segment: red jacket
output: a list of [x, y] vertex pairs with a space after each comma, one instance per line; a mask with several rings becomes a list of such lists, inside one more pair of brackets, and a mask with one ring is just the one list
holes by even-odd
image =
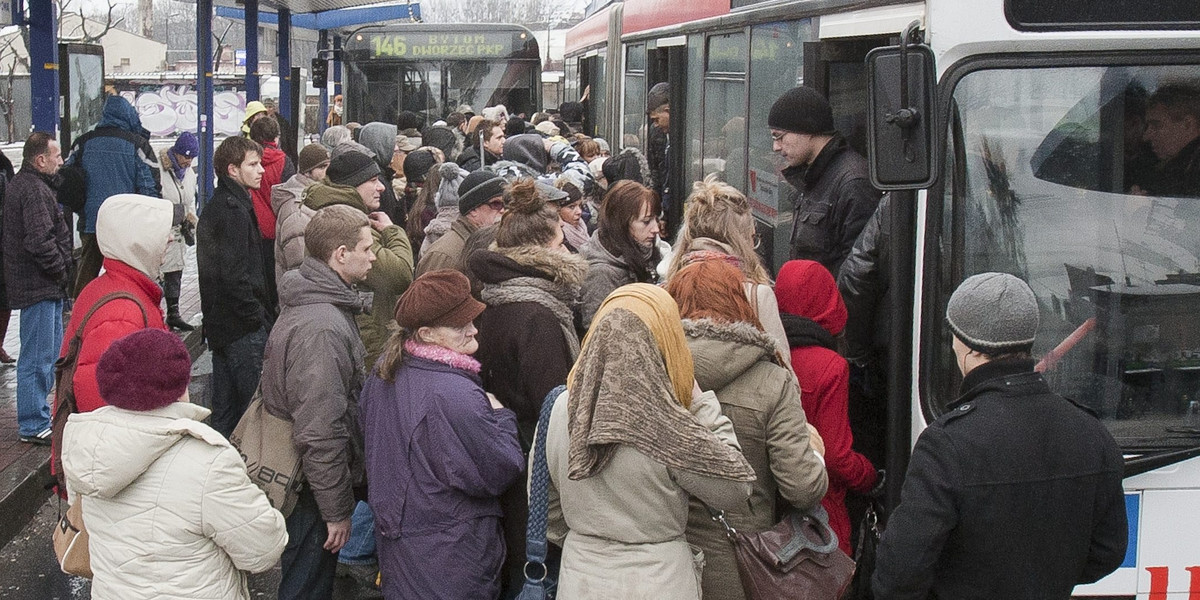
[[[131, 301], [119, 299], [109, 302], [93, 314], [87, 325], [74, 377], [74, 390], [79, 411], [88, 412], [107, 405], [100, 397], [95, 373], [100, 356], [116, 340], [134, 331], [144, 328], [141, 312]], [[100, 298], [112, 292], [126, 291], [138, 298], [146, 310], [146, 319], [149, 327], [166, 330], [162, 311], [159, 305], [162, 297], [161, 288], [144, 274], [123, 262], [107, 258], [103, 262], [105, 273], [91, 282], [83, 289], [74, 305], [69, 323], [65, 329], [60, 357], [66, 354], [69, 344], [84, 316]]]
[[848, 364], [834, 349], [834, 337], [846, 327], [847, 311], [832, 276], [819, 262], [803, 260], [785, 262], [774, 288], [791, 350], [792, 365], [800, 384], [802, 404], [807, 418], [824, 440], [826, 466], [829, 477], [829, 487], [822, 503], [829, 515], [830, 525], [838, 537], [841, 549], [849, 554], [851, 550], [850, 521], [844, 500], [847, 490], [863, 493], [870, 491], [876, 483], [876, 469], [866, 457], [852, 449], [853, 438], [848, 420]]
[[[294, 167], [287, 169], [289, 161], [285, 153], [273, 142], [265, 142], [263, 146], [262, 164], [264, 171], [259, 188], [250, 191], [260, 233], [263, 239], [274, 240], [276, 235], [276, 216], [271, 204], [270, 196], [273, 187], [291, 177], [294, 173]], [[284, 171], [291, 170], [290, 174]]]

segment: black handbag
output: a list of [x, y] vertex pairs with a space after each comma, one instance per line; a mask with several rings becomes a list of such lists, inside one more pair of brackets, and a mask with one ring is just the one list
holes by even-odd
[[873, 600], [874, 596], [871, 587], [871, 578], [875, 569], [875, 565], [877, 549], [880, 539], [880, 532], [878, 527], [879, 515], [882, 509], [874, 499], [868, 506], [860, 523], [858, 539], [854, 554], [854, 560], [856, 564], [856, 570], [849, 589], [846, 594], [845, 600]]
[[556, 399], [567, 387], [560, 385], [549, 392], [543, 402], [532, 450], [533, 459], [530, 469], [529, 508], [526, 538], [526, 560], [524, 571], [526, 581], [516, 600], [553, 600], [558, 582], [546, 564], [548, 548], [547, 531], [548, 495], [549, 476], [546, 458], [546, 439], [549, 420]]
[[713, 519], [721, 524], [734, 548], [734, 553], [745, 595], [750, 600], [840, 600], [845, 593], [855, 572], [855, 562], [838, 548], [838, 538], [829, 526], [827, 512], [819, 505], [808, 513], [788, 512], [781, 521], [772, 528], [758, 533], [750, 534], [736, 531], [726, 520], [723, 512], [708, 508]]

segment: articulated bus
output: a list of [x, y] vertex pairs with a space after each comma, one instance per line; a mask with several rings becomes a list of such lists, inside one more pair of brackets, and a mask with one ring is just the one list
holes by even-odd
[[892, 289], [894, 301], [888, 376], [887, 502], [894, 506], [912, 443], [927, 423], [944, 413], [960, 382], [944, 314], [949, 295], [966, 276], [1002, 270], [1026, 279], [1037, 296], [1042, 318], [1035, 352], [1053, 389], [1094, 409], [1125, 451], [1130, 545], [1124, 565], [1100, 582], [1077, 588], [1077, 596], [1156, 600], [1200, 598], [1200, 217], [1200, 190], [1173, 192], [1182, 198], [1147, 194], [1141, 178], [1154, 177], [1153, 156], [1143, 140], [1147, 100], [1164, 85], [1200, 85], [1200, 6], [1193, 0], [1130, 3], [1122, 0], [928, 0], [916, 3], [873, 0], [629, 0], [592, 6], [591, 14], [567, 35], [567, 98], [591, 88], [584, 128], [625, 147], [646, 145], [645, 92], [658, 81], [671, 83], [671, 188], [686, 193], [692, 182], [714, 172], [746, 193], [753, 205], [765, 260], [777, 270], [787, 257], [794, 208], [765, 121], [776, 97], [795, 85], [813, 86], [830, 98], [838, 128], [873, 165], [903, 150], [875, 145], [871, 99], [883, 82], [865, 59], [874, 48], [899, 45], [913, 22], [930, 59], [927, 109], [921, 115], [929, 134], [929, 179], [892, 193]]
[[417, 114], [428, 125], [467, 104], [478, 114], [484, 107], [504, 104], [510, 113], [531, 115], [540, 109], [541, 81], [541, 63], [538, 43], [531, 32], [523, 26], [496, 24], [432, 24], [414, 23], [388, 26], [368, 26], [354, 31], [348, 38], [341, 56], [346, 70], [344, 75], [346, 120], [367, 123], [373, 121], [397, 123], [400, 113], [407, 111]]

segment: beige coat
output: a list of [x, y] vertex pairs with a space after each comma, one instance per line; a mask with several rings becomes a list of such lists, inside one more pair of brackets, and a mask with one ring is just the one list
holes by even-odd
[[449, 231], [426, 249], [422, 250], [416, 272], [417, 277], [434, 270], [443, 269], [452, 269], [463, 272], [465, 264], [463, 253], [467, 239], [477, 228], [470, 223], [465, 216], [461, 216], [451, 224]]
[[[818, 505], [827, 490], [828, 480], [823, 461], [810, 446], [809, 433], [797, 383], [791, 370], [775, 362], [775, 344], [770, 336], [747, 324], [720, 324], [705, 319], [683, 321], [693, 355], [696, 379], [701, 388], [715, 390], [723, 414], [731, 420], [745, 456], [757, 475], [749, 502], [726, 512], [727, 521], [738, 531], [756, 532], [768, 529], [776, 523], [776, 494], [802, 511]], [[687, 539], [704, 550], [707, 564], [703, 579], [704, 600], [741, 600], [744, 596], [731, 547], [722, 528], [711, 519], [708, 511], [701, 503], [693, 501], [690, 508]]]
[[[668, 467], [652, 459], [631, 446], [620, 445], [602, 471], [591, 477], [576, 481], [568, 478], [568, 393], [564, 393], [557, 399], [549, 422], [546, 445], [550, 480], [549, 493], [548, 538], [563, 547], [558, 596], [575, 600], [700, 600], [699, 570], [704, 559], [694, 555], [685, 537], [689, 500], [693, 495], [719, 509], [731, 509], [745, 504], [751, 484], [702, 476]], [[709, 391], [692, 403], [692, 411], [698, 420], [731, 446], [737, 447], [737, 439], [729, 420], [721, 414], [715, 396]]]
[[[162, 188], [162, 197], [170, 201], [175, 205], [182, 205], [185, 217], [195, 223], [196, 219], [196, 207], [197, 176], [195, 170], [191, 168], [185, 170], [183, 181], [176, 179], [167, 155], [170, 148], [159, 151], [159, 164]], [[166, 254], [163, 260], [162, 272], [182, 271], [184, 267], [186, 244], [182, 235], [180, 226], [172, 226], [171, 235]]]
[[304, 190], [316, 181], [299, 172], [285, 182], [275, 185], [271, 192], [271, 203], [276, 215], [275, 262], [276, 281], [280, 280], [285, 272], [299, 268], [306, 255], [304, 244], [304, 232], [315, 211], [302, 203]]
[[263, 492], [250, 481], [239, 453], [219, 433], [199, 421], [209, 415], [208, 409], [187, 403], [175, 403], [152, 411], [136, 412], [108, 406], [86, 413], [72, 414], [64, 432], [63, 461], [69, 495], [73, 502], [83, 498], [83, 518], [90, 535], [91, 564], [94, 574], [91, 595], [96, 600], [157, 600], [167, 598], [249, 600], [245, 571], [260, 572], [270, 569], [280, 558], [288, 539], [283, 516], [269, 504]]

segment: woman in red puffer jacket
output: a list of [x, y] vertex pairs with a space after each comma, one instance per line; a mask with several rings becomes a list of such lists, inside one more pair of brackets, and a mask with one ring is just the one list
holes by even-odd
[[829, 487], [822, 504], [828, 513], [830, 525], [838, 537], [840, 549], [851, 555], [850, 521], [845, 502], [846, 492], [868, 493], [876, 485], [879, 475], [870, 461], [851, 447], [853, 442], [848, 415], [848, 363], [837, 353], [835, 339], [846, 326], [847, 311], [833, 277], [819, 262], [793, 259], [783, 265], [775, 285], [775, 294], [791, 351], [792, 365], [800, 384], [802, 404], [807, 418], [824, 440], [826, 452], [824, 456], [829, 477]]

